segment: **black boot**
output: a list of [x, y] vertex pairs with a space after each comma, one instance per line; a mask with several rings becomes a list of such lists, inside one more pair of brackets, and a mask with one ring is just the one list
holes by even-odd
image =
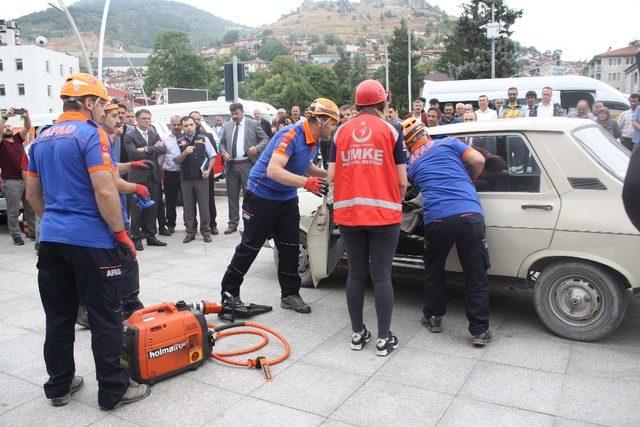
[[159, 240], [154, 236], [150, 236], [146, 238], [147, 242], [147, 245], [150, 246], [167, 246], [167, 243], [163, 242], [162, 242]]

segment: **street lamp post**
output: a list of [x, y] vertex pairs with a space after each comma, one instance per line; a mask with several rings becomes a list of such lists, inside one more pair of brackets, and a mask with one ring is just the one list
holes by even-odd
[[412, 109], [412, 75], [411, 77], [412, 64], [411, 38], [410, 14], [407, 18], [407, 28], [408, 44], [407, 48], [408, 52], [408, 68], [407, 72], [408, 90], [408, 108], [410, 112]]
[[102, 80], [103, 76], [102, 71], [103, 60], [104, 40], [106, 28], [106, 23], [108, 15], [111, 0], [105, 0], [105, 4], [104, 6], [101, 24], [99, 41], [98, 60], [98, 78]]
[[388, 44], [385, 36], [383, 32], [364, 14], [356, 7], [352, 4], [350, 2], [346, 1], [366, 22], [370, 24], [375, 31], [379, 34], [382, 40], [384, 45], [385, 61], [385, 88], [388, 93], [389, 90], [389, 71], [388, 48]]
[[79, 43], [89, 74], [93, 75], [93, 71], [90, 60], [88, 55], [82, 38], [74, 21], [63, 0], [57, 0], [61, 7], [58, 7], [50, 2], [49, 5], [55, 9], [64, 13]]
[[491, 12], [491, 22], [481, 26], [480, 28], [484, 28], [486, 31], [486, 37], [491, 40], [491, 79], [495, 78], [495, 40], [500, 37], [500, 24], [497, 22], [495, 22], [495, 1], [492, 1]]

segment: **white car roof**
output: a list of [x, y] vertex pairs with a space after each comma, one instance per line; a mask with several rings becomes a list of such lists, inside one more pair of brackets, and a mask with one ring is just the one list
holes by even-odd
[[583, 119], [560, 117], [555, 117], [551, 118], [525, 118], [503, 119], [479, 122], [466, 122], [427, 128], [427, 133], [432, 136], [441, 135], [450, 135], [465, 133], [472, 133], [512, 131], [557, 132], [570, 132], [575, 129], [588, 125], [595, 125], [594, 121], [587, 119]]

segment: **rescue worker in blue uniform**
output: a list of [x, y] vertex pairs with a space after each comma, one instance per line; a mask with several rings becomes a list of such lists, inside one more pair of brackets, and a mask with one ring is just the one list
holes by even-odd
[[[117, 149], [119, 142], [116, 134], [123, 124], [120, 119], [118, 109], [120, 105], [115, 102], [111, 102], [104, 107], [104, 117], [100, 125], [106, 132], [110, 143], [111, 151], [111, 159], [116, 187], [119, 192], [122, 216], [125, 228], [129, 233], [129, 217], [127, 213], [126, 194], [135, 194], [142, 199], [147, 199], [150, 195], [148, 190], [145, 186], [125, 181], [120, 175], [129, 172], [132, 168], [149, 169], [153, 167], [153, 163], [148, 160], [139, 160], [123, 163], [119, 163]], [[127, 319], [133, 312], [144, 307], [139, 298], [139, 265], [135, 258], [122, 263], [122, 272], [124, 281], [122, 291], [123, 319]], [[90, 327], [85, 307], [81, 305], [78, 311], [77, 323], [86, 328]]]
[[233, 304], [223, 296], [228, 293], [234, 297], [236, 311], [239, 315], [248, 314], [249, 308], [240, 301], [240, 287], [247, 272], [267, 238], [273, 236], [278, 252], [278, 277], [281, 289], [281, 307], [301, 313], [311, 313], [311, 308], [303, 300], [299, 293], [301, 282], [298, 272], [299, 240], [299, 213], [297, 192], [299, 188], [304, 188], [321, 197], [327, 192], [326, 171], [313, 163], [319, 148], [318, 141], [329, 138], [339, 118], [338, 106], [329, 99], [319, 98], [314, 101], [307, 111], [305, 119], [281, 129], [270, 141], [250, 172], [242, 208], [244, 231], [241, 242], [238, 246], [222, 280], [223, 305]]
[[403, 131], [407, 148], [410, 153], [408, 161], [408, 177], [419, 189], [423, 198], [424, 222], [424, 236], [425, 291], [422, 323], [430, 332], [437, 333], [442, 332], [442, 319], [446, 311], [446, 292], [444, 280], [445, 262], [455, 242], [458, 255], [464, 274], [466, 286], [465, 309], [474, 346], [484, 346], [492, 340], [492, 334], [489, 330], [489, 300], [487, 270], [490, 266], [485, 235], [483, 212], [473, 181], [483, 172], [485, 160], [483, 155], [458, 139], [450, 137], [433, 140], [426, 134], [426, 125], [413, 118], [403, 121]]
[[62, 88], [63, 113], [52, 127], [41, 133], [31, 146], [27, 185], [27, 197], [41, 219], [40, 244], [38, 263], [38, 282], [41, 299], [46, 317], [46, 334], [44, 348], [44, 356], [49, 378], [44, 387], [45, 394], [55, 407], [69, 403], [71, 394], [79, 390], [83, 383], [82, 377], [76, 376], [73, 353], [76, 316], [80, 299], [86, 304], [92, 338], [92, 347], [98, 383], [98, 402], [100, 407], [107, 410], [142, 399], [150, 393], [150, 387], [131, 382], [127, 372], [120, 362], [122, 347], [122, 309], [121, 296], [123, 283], [122, 264], [128, 260], [135, 259], [135, 247], [124, 229], [118, 193], [114, 180], [109, 141], [106, 133], [92, 120], [101, 121], [104, 114], [104, 104], [109, 98], [102, 83], [88, 74], [76, 73], [67, 78]]

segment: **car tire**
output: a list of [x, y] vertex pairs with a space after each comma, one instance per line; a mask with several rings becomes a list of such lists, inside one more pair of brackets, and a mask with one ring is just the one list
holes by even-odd
[[566, 338], [579, 341], [596, 341], [608, 335], [616, 329], [625, 315], [627, 297], [615, 276], [600, 266], [579, 261], [553, 263], [542, 270], [535, 284], [534, 291], [534, 301], [536, 310], [540, 318], [547, 328], [557, 335]]
[[[300, 230], [299, 236], [300, 242], [300, 246], [299, 265], [298, 272], [300, 276], [301, 282], [301, 287], [308, 288], [314, 287], [313, 280], [310, 268], [309, 259], [307, 250], [306, 246], [307, 242], [306, 233]], [[274, 242], [273, 249], [274, 261], [276, 268], [276, 272], [278, 267], [278, 250]]]

